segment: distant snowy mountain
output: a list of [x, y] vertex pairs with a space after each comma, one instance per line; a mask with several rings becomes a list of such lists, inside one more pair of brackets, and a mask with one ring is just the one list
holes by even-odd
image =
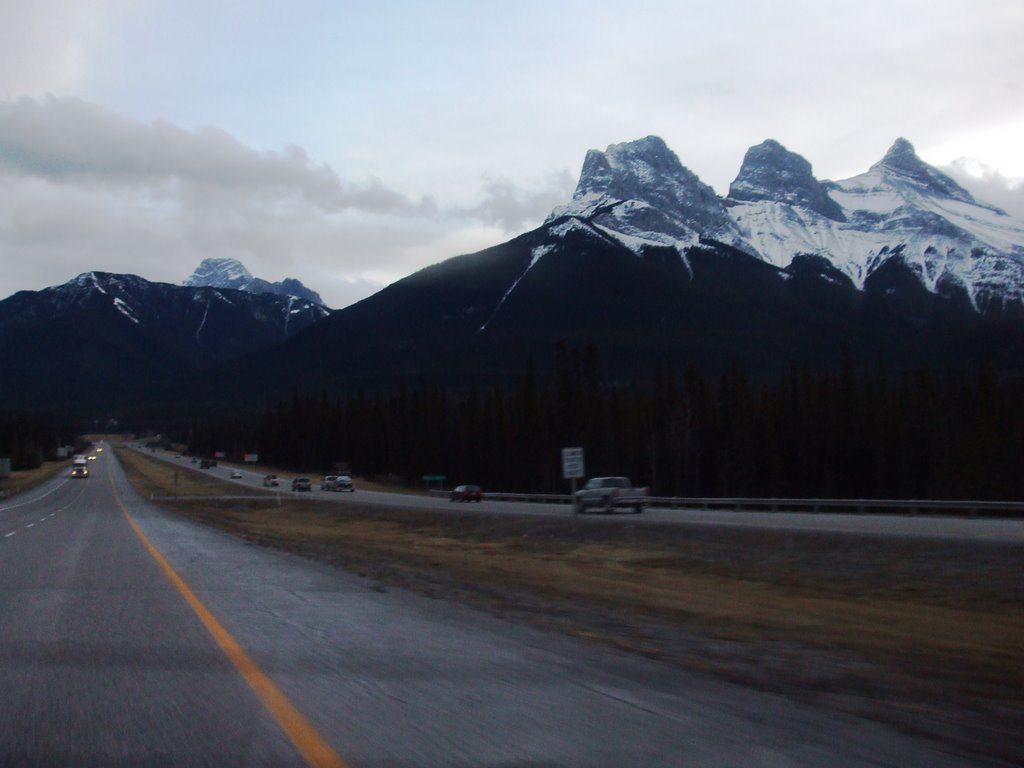
[[211, 287], [244, 290], [255, 278], [239, 260], [229, 258], [205, 258], [182, 284], [191, 287]]
[[63, 284], [38, 291], [22, 291], [0, 302], [0, 401], [11, 407], [33, 405], [69, 409], [105, 401], [142, 402], [151, 399], [178, 378], [227, 359], [276, 345], [327, 316], [328, 310], [316, 303], [290, 296], [251, 293], [230, 288], [186, 287], [151, 282], [133, 275], [87, 272]]
[[642, 256], [653, 247], [672, 246], [686, 263], [688, 249], [710, 240], [730, 246], [784, 269], [800, 256], [821, 257], [862, 290], [870, 276], [894, 258], [909, 268], [928, 291], [942, 295], [965, 295], [977, 311], [986, 312], [1024, 306], [1024, 223], [974, 198], [954, 180], [920, 160], [909, 142], [899, 138], [881, 161], [859, 176], [836, 182], [816, 180], [807, 161], [771, 139], [749, 150], [726, 198], [719, 197], [682, 164], [661, 139], [653, 136], [588, 152], [573, 201], [551, 213], [548, 224], [567, 217], [597, 229]]
[[232, 258], [205, 258], [188, 278], [184, 281], [183, 285], [193, 287], [201, 286], [242, 290], [252, 293], [268, 293], [285, 296], [291, 296], [309, 301], [325, 306], [318, 293], [308, 288], [296, 279], [288, 278], [282, 281], [272, 283], [253, 276], [241, 262]]

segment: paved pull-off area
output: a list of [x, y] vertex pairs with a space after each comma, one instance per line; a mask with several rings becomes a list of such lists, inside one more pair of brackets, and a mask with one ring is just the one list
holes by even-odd
[[88, 480], [57, 479], [0, 507], [0, 766], [246, 766], [250, 765], [463, 766], [930, 766], [997, 765], [873, 722], [838, 714], [627, 654], [509, 622], [468, 608], [396, 590], [318, 563], [260, 547], [176, 517], [137, 496], [109, 450], [101, 453]]

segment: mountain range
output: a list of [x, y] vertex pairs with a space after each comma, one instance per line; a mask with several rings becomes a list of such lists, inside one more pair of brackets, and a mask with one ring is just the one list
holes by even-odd
[[720, 197], [680, 163], [660, 138], [652, 137], [588, 152], [572, 202], [553, 212], [548, 222], [568, 216], [596, 227], [640, 255], [650, 246], [672, 246], [685, 261], [687, 249], [706, 239], [720, 242], [783, 269], [800, 256], [819, 256], [849, 278], [858, 289], [864, 289], [869, 276], [897, 257], [930, 293], [965, 293], [979, 313], [1012, 305], [1019, 313], [1024, 295], [1024, 224], [994, 207], [978, 201], [951, 178], [919, 159], [909, 141], [898, 138], [883, 158], [863, 174], [837, 182], [816, 180], [809, 162], [772, 139], [749, 149], [725, 199]]
[[[162, 386], [161, 397], [192, 402], [257, 403], [285, 396], [294, 390], [411, 386], [426, 381], [457, 387], [518, 381], [532, 359], [537, 368], [552, 367], [556, 346], [592, 346], [599, 352], [604, 378], [648, 381], [659, 364], [719, 371], [738, 368], [761, 380], [780, 376], [795, 366], [834, 367], [842, 357], [859, 366], [898, 371], [917, 366], [959, 368], [985, 361], [1002, 375], [1024, 374], [1024, 224], [973, 197], [953, 180], [922, 161], [903, 138], [864, 174], [840, 181], [816, 180], [809, 162], [771, 139], [750, 149], [725, 198], [698, 179], [659, 138], [654, 136], [587, 152], [573, 199], [553, 212], [540, 227], [497, 246], [430, 266], [349, 307], [328, 313], [318, 301], [250, 292], [258, 283], [238, 262], [206, 260], [189, 281], [219, 283], [220, 288], [149, 284], [137, 277], [88, 274], [57, 288], [18, 294], [0, 303], [0, 354], [20, 367], [0, 375], [0, 395], [9, 402], [46, 402], [57, 394], [31, 383], [69, 364], [103, 391], [127, 396], [124, 379], [137, 381], [132, 400], [142, 403], [148, 386]], [[95, 364], [110, 367], [104, 376], [90, 370]]]
[[205, 287], [185, 287], [151, 282], [135, 276], [88, 272], [64, 284], [39, 291], [22, 291], [0, 302], [0, 401], [7, 407], [31, 407], [71, 414], [99, 407], [116, 410], [147, 403], [174, 391], [181, 377], [223, 361], [277, 344], [328, 315], [328, 311], [317, 303], [289, 296]]
[[[524, 371], [531, 356], [539, 367], [552, 364], [556, 344], [592, 345], [601, 351], [607, 377], [650, 379], [658, 362], [680, 367], [693, 363], [714, 372], [738, 367], [761, 379], [784, 374], [792, 365], [835, 366], [843, 355], [859, 365], [901, 370], [914, 366], [963, 367], [985, 360], [1006, 374], [1021, 374], [1024, 357], [1024, 224], [977, 200], [948, 177], [920, 160], [902, 138], [865, 174], [840, 182], [817, 181], [807, 160], [770, 140], [750, 149], [727, 197], [722, 198], [686, 168], [659, 137], [588, 151], [572, 201], [554, 210], [542, 226], [496, 247], [430, 266], [331, 316], [273, 352], [271, 370], [284, 371], [307, 359], [307, 379], [328, 388], [413, 383], [422, 377], [463, 385], [483, 380], [504, 381]], [[287, 389], [288, 375], [279, 375], [269, 386], [278, 393]], [[244, 368], [254, 377], [263, 359]]]
[[324, 306], [324, 302], [318, 293], [304, 285], [297, 279], [289, 278], [273, 283], [254, 277], [238, 259], [220, 257], [222, 258], [205, 258], [182, 285], [192, 287], [209, 287], [241, 290], [253, 293], [269, 293], [285, 296], [291, 296]]

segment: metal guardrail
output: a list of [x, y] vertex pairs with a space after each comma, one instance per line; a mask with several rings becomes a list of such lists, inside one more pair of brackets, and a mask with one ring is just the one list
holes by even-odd
[[834, 499], [810, 498], [707, 498], [652, 497], [650, 505], [682, 509], [692, 508], [746, 511], [834, 513], [879, 514], [883, 513], [916, 514], [940, 514], [959, 513], [974, 516], [980, 515], [1010, 517], [1024, 517], [1024, 502], [967, 500], [893, 499]]
[[[743, 511], [835, 513], [879, 514], [889, 513], [906, 514], [965, 514], [970, 516], [1013, 517], [1024, 517], [1024, 501], [946, 500], [911, 499], [846, 499], [798, 498], [704, 497], [652, 497], [648, 499], [648, 506], [675, 509], [691, 509]], [[488, 500], [539, 503], [572, 504], [572, 496], [568, 494], [539, 494], [496, 492], [485, 492], [484, 498]], [[430, 495], [446, 497], [451, 492], [432, 490]]]
[[[497, 492], [484, 492], [483, 496], [486, 500], [501, 501], [517, 501], [533, 503], [547, 503], [568, 504], [572, 503], [572, 496], [568, 494], [544, 494]], [[447, 498], [451, 495], [451, 490], [442, 490], [432, 489], [428, 492], [431, 497]]]

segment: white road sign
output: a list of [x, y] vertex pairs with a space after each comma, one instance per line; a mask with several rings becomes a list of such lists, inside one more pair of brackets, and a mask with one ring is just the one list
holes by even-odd
[[562, 448], [562, 457], [563, 479], [578, 479], [585, 476], [584, 457], [584, 452], [582, 447]]

